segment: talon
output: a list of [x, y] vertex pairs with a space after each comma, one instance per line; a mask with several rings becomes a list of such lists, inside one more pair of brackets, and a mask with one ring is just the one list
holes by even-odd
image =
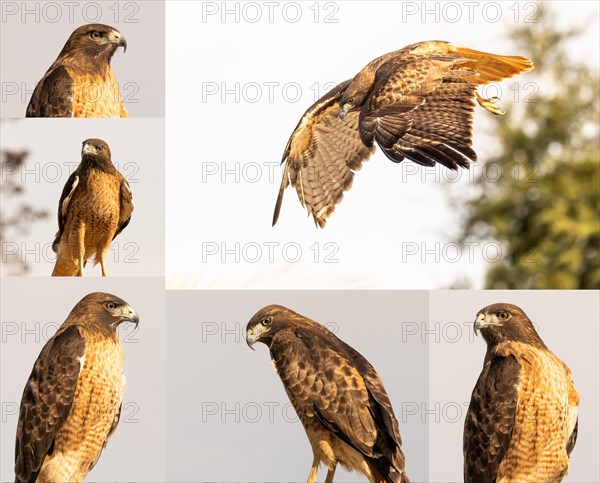
[[[499, 97], [495, 96], [491, 98], [484, 98], [476, 91], [476, 99], [479, 105], [488, 111], [495, 115], [504, 115], [506, 111], [501, 105], [502, 103], [501, 99]], [[498, 102], [500, 105], [497, 105]]]

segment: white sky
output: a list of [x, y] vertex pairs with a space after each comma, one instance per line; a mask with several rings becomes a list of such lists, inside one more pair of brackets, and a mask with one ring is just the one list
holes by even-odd
[[[498, 245], [473, 247], [472, 255], [452, 245], [460, 226], [461, 207], [451, 205], [445, 189], [450, 186], [460, 192], [469, 187], [469, 174], [463, 171], [455, 184], [443, 181], [444, 169], [425, 171], [408, 162], [395, 165], [378, 152], [356, 176], [353, 186], [330, 219], [325, 230], [317, 230], [300, 205], [295, 193], [288, 188], [277, 227], [270, 226], [281, 173], [278, 163], [288, 138], [304, 110], [316, 99], [315, 84], [323, 95], [325, 84], [349, 79], [373, 58], [419, 40], [440, 39], [495, 53], [528, 55], [526, 51], [516, 53], [505, 33], [517, 14], [521, 23], [535, 6], [531, 3], [479, 2], [470, 15], [467, 5], [454, 3], [451, 11], [442, 1], [426, 5], [433, 12], [421, 19], [422, 2], [337, 2], [320, 4], [319, 23], [314, 21], [316, 7], [311, 3], [277, 2], [269, 22], [269, 9], [264, 3], [228, 4], [231, 12], [223, 17], [222, 2], [167, 2], [167, 286], [171, 288], [345, 288], [440, 288], [466, 278], [474, 288], [482, 287], [487, 260], [498, 259]], [[598, 8], [596, 3], [553, 2], [553, 10], [565, 27], [590, 22], [592, 29], [570, 47], [574, 59], [589, 59], [598, 67]], [[501, 119], [477, 109], [474, 145], [481, 161], [490, 155], [494, 127]], [[506, 109], [515, 108], [509, 90], [514, 80], [502, 84]], [[322, 257], [335, 251], [334, 263], [325, 263]], [[325, 14], [331, 14], [339, 23], [324, 23]], [[460, 14], [461, 22], [449, 22]], [[515, 80], [527, 82], [526, 74]], [[484, 19], [500, 18], [495, 24]], [[268, 85], [274, 86], [271, 100]], [[293, 24], [287, 19], [299, 17]], [[477, 165], [471, 173], [479, 174]]]

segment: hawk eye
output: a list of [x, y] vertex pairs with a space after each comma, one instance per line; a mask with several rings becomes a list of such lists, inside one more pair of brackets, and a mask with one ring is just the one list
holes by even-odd
[[347, 104], [354, 105], [355, 100], [354, 97], [350, 97], [347, 101]]
[[109, 310], [114, 310], [116, 308], [116, 304], [112, 302], [109, 302], [105, 304], [105, 307]]
[[101, 38], [102, 37], [102, 33], [98, 31], [94, 31], [90, 33], [90, 37], [95, 40], [97, 40]]
[[509, 318], [509, 314], [507, 312], [501, 311], [502, 312], [498, 312], [497, 317], [501, 320], [507, 320]]
[[96, 147], [98, 152], [102, 152], [104, 149], [104, 147], [100, 145]]
[[264, 326], [267, 326], [271, 324], [272, 322], [272, 317], [268, 316], [266, 317], [265, 317], [261, 320], [261, 324]]

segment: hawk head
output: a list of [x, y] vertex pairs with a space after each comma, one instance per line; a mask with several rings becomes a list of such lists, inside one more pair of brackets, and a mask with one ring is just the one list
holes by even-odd
[[122, 299], [112, 294], [99, 292], [95, 292], [87, 295], [77, 303], [68, 318], [74, 317], [79, 321], [87, 321], [92, 324], [99, 324], [114, 330], [123, 322], [133, 322], [137, 328], [139, 321], [139, 317], [135, 311]]
[[125, 52], [127, 48], [127, 43], [125, 38], [116, 28], [101, 24], [88, 24], [78, 28], [71, 34], [58, 58], [69, 55], [73, 55], [86, 58], [93, 61], [102, 60], [110, 61], [113, 55], [119, 47], [123, 47]]
[[366, 75], [361, 72], [353, 79], [344, 92], [339, 102], [340, 107], [339, 116], [343, 121], [347, 113], [361, 108], [366, 98], [370, 91], [369, 87], [372, 81], [372, 80], [367, 79]]
[[108, 145], [105, 141], [98, 139], [88, 139], [83, 141], [81, 155], [83, 160], [99, 161], [104, 163], [108, 162], [111, 163], [111, 153], [110, 149]]
[[258, 311], [252, 318], [246, 327], [246, 341], [249, 347], [253, 349], [254, 343], [261, 342], [270, 347], [273, 336], [280, 330], [290, 325], [293, 321], [296, 325], [307, 319], [287, 308], [279, 305], [269, 305]]
[[477, 315], [474, 325], [474, 330], [476, 334], [479, 330], [489, 347], [502, 342], [511, 341], [522, 342], [538, 346], [540, 345], [545, 347], [532, 322], [520, 307], [506, 303], [497, 303], [488, 306], [480, 310]]

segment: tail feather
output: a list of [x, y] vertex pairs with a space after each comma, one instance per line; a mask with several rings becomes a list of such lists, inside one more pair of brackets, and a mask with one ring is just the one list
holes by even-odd
[[518, 56], [505, 56], [487, 53], [463, 47], [456, 47], [456, 53], [469, 60], [462, 65], [470, 68], [477, 72], [477, 76], [468, 77], [468, 81], [474, 84], [485, 84], [509, 78], [521, 73], [531, 71], [534, 67], [532, 61], [524, 57]]
[[374, 482], [381, 483], [410, 483], [410, 481], [404, 470], [404, 458], [402, 454], [400, 458], [393, 458], [396, 460], [393, 465], [385, 458], [377, 458], [367, 459], [366, 462], [371, 472]]

